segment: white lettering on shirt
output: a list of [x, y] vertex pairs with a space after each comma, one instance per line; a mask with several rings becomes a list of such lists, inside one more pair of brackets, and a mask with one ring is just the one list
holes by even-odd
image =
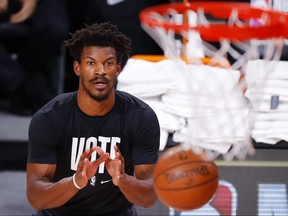
[[[115, 152], [114, 147], [116, 144], [121, 142], [121, 139], [118, 137], [109, 137], [99, 136], [98, 139], [95, 137], [90, 137], [86, 139], [85, 137], [73, 137], [72, 140], [71, 161], [71, 170], [72, 170], [76, 171], [81, 156], [85, 149], [86, 150], [91, 148], [94, 146], [100, 146], [103, 150], [104, 151], [109, 153], [110, 156], [113, 160], [115, 157]], [[105, 163], [101, 163], [98, 169], [98, 173], [104, 173]], [[97, 158], [97, 153], [96, 151], [92, 153], [90, 161], [95, 161]], [[108, 152], [108, 147], [109, 145], [110, 147], [110, 152]]]

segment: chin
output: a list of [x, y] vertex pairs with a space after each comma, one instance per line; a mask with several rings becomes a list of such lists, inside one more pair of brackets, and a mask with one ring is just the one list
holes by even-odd
[[91, 98], [96, 101], [99, 102], [107, 100], [109, 98], [109, 94], [93, 94], [95, 95], [90, 95]]

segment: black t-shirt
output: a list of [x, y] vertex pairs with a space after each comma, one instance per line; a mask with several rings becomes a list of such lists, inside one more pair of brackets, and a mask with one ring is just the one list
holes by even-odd
[[[55, 182], [65, 177], [71, 176], [75, 173], [80, 156], [84, 150], [93, 146], [99, 146], [105, 151], [109, 153], [112, 158], [115, 154], [113, 146], [117, 144], [125, 161], [125, 172], [130, 175], [134, 174], [134, 165], [147, 164], [152, 164], [157, 162], [158, 157], [160, 130], [157, 117], [153, 110], [146, 104], [132, 95], [117, 90], [115, 104], [111, 111], [103, 116], [89, 116], [83, 113], [79, 108], [77, 104], [77, 92], [63, 94], [58, 96], [43, 107], [32, 118], [29, 131], [28, 161], [32, 163], [54, 164], [58, 165], [53, 179]], [[50, 209], [44, 211], [57, 215], [117, 215], [133, 205], [124, 197], [118, 187], [114, 186], [103, 162], [94, 177], [89, 182], [85, 188], [81, 190], [70, 200], [64, 205], [58, 208]], [[96, 153], [92, 155], [91, 160], [95, 160], [97, 157]]]

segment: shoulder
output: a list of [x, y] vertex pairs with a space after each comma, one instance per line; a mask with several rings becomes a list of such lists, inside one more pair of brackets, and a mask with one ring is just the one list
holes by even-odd
[[156, 115], [153, 109], [146, 103], [140, 99], [126, 92], [117, 90], [116, 93], [116, 100], [117, 102], [120, 106], [122, 110], [122, 111], [128, 115], [133, 119], [130, 120], [142, 118], [146, 118], [158, 120]]
[[48, 120], [53, 121], [58, 121], [66, 117], [64, 116], [67, 115], [74, 106], [77, 105], [77, 92], [72, 92], [70, 93], [64, 93], [57, 96], [50, 101], [42, 107], [34, 114], [32, 118], [32, 122], [37, 120], [38, 121]]
[[116, 91], [116, 100], [118, 100], [123, 105], [140, 109], [147, 109], [145, 108], [150, 107], [145, 102], [138, 98], [134, 96], [129, 93], [123, 91], [117, 90]]
[[53, 111], [55, 111], [53, 112], [67, 109], [77, 103], [77, 92], [71, 92], [69, 93], [64, 93], [57, 96], [50, 101], [41, 108], [39, 109], [37, 113], [48, 113]]
[[52, 110], [56, 110], [61, 108], [65, 108], [65, 107], [73, 105], [74, 101], [75, 103], [77, 99], [77, 92], [75, 91], [76, 92], [64, 93], [57, 96], [46, 104], [39, 110], [43, 112], [48, 112]]

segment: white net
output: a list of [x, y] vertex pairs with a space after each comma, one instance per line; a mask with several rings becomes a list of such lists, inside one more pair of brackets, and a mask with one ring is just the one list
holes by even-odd
[[[136, 59], [130, 59], [120, 75], [118, 81], [118, 89], [127, 91], [144, 100], [155, 110], [160, 123], [162, 144], [160, 148], [164, 149], [168, 134], [172, 134], [173, 140], [188, 148], [196, 150], [204, 150], [213, 158], [222, 155], [225, 160], [240, 159], [245, 159], [246, 155], [254, 152], [252, 141], [274, 144], [281, 140], [288, 140], [284, 129], [288, 124], [284, 119], [286, 104], [288, 97], [288, 90], [287, 83], [288, 73], [284, 71], [284, 67], [288, 68], [280, 59], [285, 38], [277, 37], [268, 36], [264, 39], [250, 36], [244, 39], [219, 37], [216, 41], [209, 41], [202, 37], [201, 29], [193, 28], [198, 26], [210, 28], [215, 24], [220, 23], [234, 28], [254, 24], [268, 25], [272, 19], [264, 12], [256, 19], [242, 19], [240, 11], [235, 6], [227, 19], [217, 19], [200, 7], [194, 10], [177, 11], [173, 5], [162, 13], [151, 12], [149, 16], [161, 24], [153, 27], [142, 20], [143, 27], [159, 45], [163, 50], [167, 59], [156, 62]], [[163, 23], [177, 24], [181, 29], [181, 31], [165, 27]], [[190, 28], [185, 27], [185, 22]]]

